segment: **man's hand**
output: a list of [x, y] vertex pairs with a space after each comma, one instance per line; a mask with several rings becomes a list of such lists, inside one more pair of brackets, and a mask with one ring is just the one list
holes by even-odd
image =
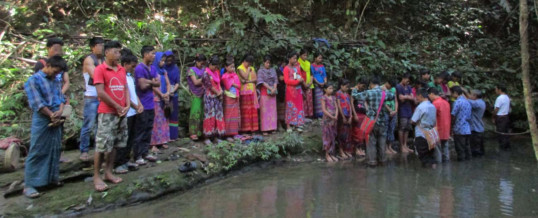
[[144, 108], [142, 104], [138, 104], [137, 109], [137, 113], [140, 114], [144, 111]]

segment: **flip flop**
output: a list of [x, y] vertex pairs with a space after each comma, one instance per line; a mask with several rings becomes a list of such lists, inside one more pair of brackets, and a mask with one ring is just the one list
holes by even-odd
[[116, 179], [111, 179], [105, 178], [105, 181], [108, 181], [114, 184], [118, 184], [122, 182], [123, 180], [122, 178], [118, 177], [114, 178]]
[[89, 161], [89, 157], [88, 153], [84, 152], [86, 153], [82, 153], [79, 158], [80, 160], [84, 162], [88, 162]]
[[94, 184], [94, 189], [98, 192], [102, 192], [108, 190], [108, 188], [109, 188], [107, 184], [103, 182], [102, 182], [98, 184]]
[[24, 196], [26, 196], [28, 198], [33, 199], [37, 198], [41, 196], [41, 192], [40, 194], [35, 188], [31, 187], [26, 187], [23, 191]]
[[196, 135], [192, 135], [190, 136], [191, 140], [196, 141], [198, 140], [198, 137]]
[[129, 172], [129, 170], [127, 166], [126, 165], [123, 165], [119, 166], [114, 169], [115, 173], [120, 174], [125, 174]]
[[195, 161], [190, 161], [192, 162], [186, 162], [179, 167], [178, 170], [183, 173], [193, 171], [197, 168], [197, 165]]

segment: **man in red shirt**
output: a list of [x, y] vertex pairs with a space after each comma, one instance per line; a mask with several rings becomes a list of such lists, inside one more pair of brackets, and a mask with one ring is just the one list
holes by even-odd
[[450, 104], [446, 100], [441, 97], [438, 89], [434, 88], [429, 88], [428, 93], [429, 97], [436, 109], [437, 126], [439, 137], [441, 141], [441, 146], [436, 148], [436, 158], [437, 162], [448, 162], [450, 159], [450, 151], [448, 141], [450, 137], [451, 119], [451, 115]]
[[94, 158], [94, 175], [93, 179], [95, 190], [100, 192], [108, 189], [107, 185], [100, 176], [100, 168], [103, 160], [102, 156], [104, 153], [105, 159], [104, 180], [116, 184], [122, 182], [122, 179], [113, 175], [112, 170], [114, 163], [116, 148], [121, 148], [126, 146], [128, 132], [126, 115], [130, 107], [130, 98], [126, 78], [126, 70], [119, 64], [121, 44], [117, 41], [110, 41], [104, 44], [105, 62], [94, 69], [94, 82], [100, 103], [98, 109], [98, 124], [96, 138], [96, 150]]

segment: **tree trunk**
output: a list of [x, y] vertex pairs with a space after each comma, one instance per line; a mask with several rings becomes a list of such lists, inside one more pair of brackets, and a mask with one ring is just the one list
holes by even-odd
[[528, 33], [527, 29], [528, 25], [528, 16], [529, 12], [528, 9], [527, 0], [520, 0], [520, 12], [519, 23], [521, 50], [521, 55], [522, 81], [523, 87], [524, 101], [528, 118], [529, 126], [536, 158], [538, 159], [538, 130], [536, 120], [536, 116], [533, 105], [534, 107], [532, 96], [532, 87], [530, 81], [530, 70], [528, 40]]

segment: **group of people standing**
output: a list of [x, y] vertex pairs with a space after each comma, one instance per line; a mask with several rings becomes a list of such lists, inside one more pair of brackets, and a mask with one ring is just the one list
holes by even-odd
[[[341, 80], [338, 86], [331, 84], [324, 86], [324, 95], [322, 99], [323, 120], [322, 118], [323, 140], [326, 161], [332, 162], [349, 158], [354, 154], [358, 156], [366, 154], [368, 165], [375, 166], [387, 160], [386, 154], [395, 154], [396, 131], [399, 139], [399, 150], [403, 153], [416, 152], [425, 166], [434, 166], [440, 163], [450, 161], [450, 153], [449, 140], [453, 139], [458, 161], [469, 160], [472, 156], [484, 156], [484, 126], [483, 117], [486, 110], [486, 104], [482, 98], [482, 92], [478, 90], [469, 91], [460, 85], [461, 74], [457, 71], [450, 74], [443, 72], [432, 78], [429, 70], [423, 68], [420, 72], [420, 76], [411, 87], [411, 76], [408, 72], [396, 79], [374, 77], [370, 80], [360, 79], [355, 86], [351, 87], [348, 80]], [[498, 135], [499, 147], [504, 150], [510, 148], [508, 129], [509, 125], [510, 100], [503, 85], [497, 85], [496, 90], [497, 98], [493, 109], [493, 116]], [[408, 147], [408, 135], [410, 131], [414, 131], [414, 150]], [[365, 128], [369, 122], [375, 123], [371, 129]]]
[[[415, 127], [415, 147], [425, 164], [439, 163], [450, 159], [447, 141], [453, 133], [458, 160], [468, 159], [473, 155], [483, 155], [484, 151], [481, 137], [484, 132], [482, 118], [485, 108], [480, 92], [476, 90], [467, 93], [459, 84], [460, 73], [452, 73], [452, 80], [448, 81], [448, 75], [441, 74], [431, 81], [429, 71], [421, 71], [421, 78], [413, 89], [409, 84], [411, 75], [405, 74], [400, 81], [390, 80], [382, 81], [376, 77], [369, 80], [362, 79], [353, 87], [348, 80], [342, 79], [338, 87], [329, 82], [321, 53], [314, 54], [312, 63], [308, 61], [309, 52], [303, 49], [299, 53], [291, 52], [274, 67], [272, 56], [265, 56], [258, 70], [254, 68], [255, 56], [245, 55], [236, 69], [233, 57], [227, 56], [223, 62], [216, 54], [208, 58], [202, 54], [195, 55], [193, 66], [185, 73], [191, 98], [188, 128], [189, 137], [193, 140], [205, 139], [204, 144], [218, 143], [222, 139], [233, 141], [237, 139], [245, 140], [260, 131], [265, 135], [275, 132], [282, 126], [289, 132], [295, 131], [302, 132], [307, 119], [321, 119], [326, 160], [332, 162], [358, 155], [367, 155], [369, 165], [375, 165], [386, 160], [386, 153], [395, 153], [393, 146], [397, 124], [401, 152], [410, 152], [406, 137], [413, 123]], [[84, 58], [82, 70], [86, 89], [84, 93], [84, 120], [80, 138], [80, 160], [89, 161], [90, 134], [95, 132], [94, 177], [94, 190], [103, 191], [108, 189], [106, 182], [119, 183], [123, 180], [114, 174], [121, 174], [158, 158], [153, 154], [167, 148], [167, 143], [178, 138], [178, 92], [181, 74], [172, 51], [156, 51], [153, 46], [143, 46], [140, 51], [141, 61], [128, 49], [123, 48], [119, 41], [106, 41], [98, 36], [89, 40], [91, 53]], [[36, 188], [48, 185], [59, 185], [59, 162], [61, 150], [63, 111], [69, 100], [64, 96], [69, 86], [66, 60], [61, 57], [63, 42], [56, 37], [46, 42], [49, 56], [36, 62], [35, 72], [24, 85], [33, 113], [30, 150], [26, 161], [24, 194], [31, 199], [40, 195]], [[499, 97], [495, 106], [497, 131], [507, 131], [510, 102], [503, 86], [498, 86]], [[502, 148], [508, 148], [510, 142], [502, 136]], [[438, 145], [430, 143], [432, 137], [440, 139]], [[365, 124], [374, 124], [367, 132], [363, 131]], [[469, 140], [480, 140], [471, 149]], [[104, 174], [101, 178], [100, 169], [104, 162]]]

